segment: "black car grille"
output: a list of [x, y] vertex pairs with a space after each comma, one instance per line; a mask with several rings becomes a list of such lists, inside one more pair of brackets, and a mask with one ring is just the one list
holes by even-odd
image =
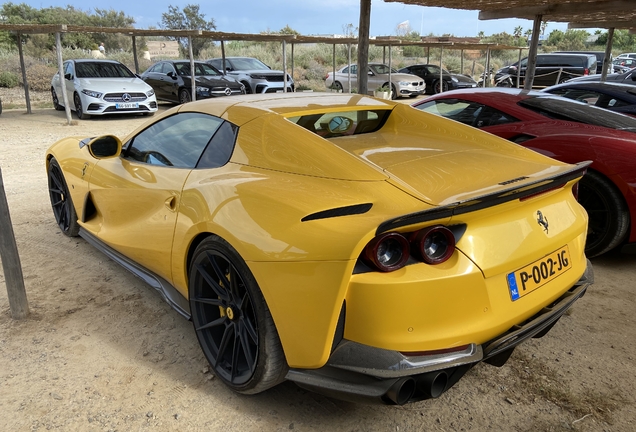
[[[132, 93], [123, 92], [119, 93], [109, 93], [104, 96], [104, 100], [110, 102], [141, 102], [147, 99], [146, 95], [143, 93]], [[124, 94], [128, 94], [130, 96], [130, 100], [124, 101], [123, 96]]]

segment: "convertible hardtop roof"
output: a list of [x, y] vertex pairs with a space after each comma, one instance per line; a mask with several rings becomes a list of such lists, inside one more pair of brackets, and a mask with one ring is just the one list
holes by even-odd
[[239, 126], [258, 117], [268, 114], [276, 114], [284, 116], [302, 115], [312, 113], [386, 109], [391, 110], [397, 102], [376, 99], [372, 97], [358, 94], [310, 93], [272, 93], [270, 94], [255, 94], [208, 99], [183, 105], [178, 108], [179, 112], [202, 112], [224, 118]]

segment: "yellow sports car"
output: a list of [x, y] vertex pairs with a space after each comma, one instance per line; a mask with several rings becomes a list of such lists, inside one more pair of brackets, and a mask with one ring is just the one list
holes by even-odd
[[66, 236], [79, 235], [160, 291], [177, 312], [192, 320], [198, 340], [217, 377], [238, 393], [259, 393], [288, 378], [305, 388], [345, 399], [369, 398], [395, 404], [439, 396], [480, 360], [501, 366], [523, 339], [543, 336], [593, 281], [592, 269], [584, 254], [587, 215], [574, 196], [587, 164], [567, 165], [464, 125], [402, 105], [361, 95], [324, 94], [249, 95], [190, 103], [170, 109], [122, 139], [112, 136], [64, 138], [46, 152], [50, 197], [56, 221]]

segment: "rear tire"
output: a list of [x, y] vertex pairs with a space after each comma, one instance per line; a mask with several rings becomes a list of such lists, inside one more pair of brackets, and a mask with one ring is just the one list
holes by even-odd
[[579, 203], [588, 211], [589, 221], [585, 252], [588, 257], [598, 256], [614, 248], [623, 241], [628, 232], [630, 217], [628, 208], [619, 190], [605, 176], [593, 171], [588, 171], [579, 184]]
[[213, 235], [202, 241], [194, 252], [189, 273], [189, 298], [193, 324], [201, 347], [214, 372], [228, 387], [237, 392], [245, 394], [257, 394], [284, 381], [288, 368], [277, 331], [266, 303], [255, 279], [248, 267], [236, 250], [223, 239]]

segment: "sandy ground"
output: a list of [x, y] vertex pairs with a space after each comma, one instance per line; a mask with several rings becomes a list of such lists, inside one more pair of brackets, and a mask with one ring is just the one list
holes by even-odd
[[46, 148], [57, 139], [70, 135], [125, 134], [147, 120], [140, 117], [98, 118], [67, 126], [64, 113], [42, 108], [29, 116], [22, 110], [5, 110], [0, 117], [0, 163], [22, 265], [31, 313], [27, 320], [15, 321], [11, 319], [2, 272], [0, 278], [0, 431], [134, 431], [138, 430], [179, 431], [333, 430], [356, 431], [636, 431], [636, 411], [634, 389], [636, 382], [635, 305], [636, 256], [615, 253], [593, 260], [597, 282], [546, 337], [524, 343], [503, 368], [478, 364], [452, 389], [437, 399], [398, 407], [359, 405], [335, 400], [302, 390], [289, 381], [260, 395], [247, 397], [232, 393], [210, 373], [190, 323], [173, 311], [154, 291], [79, 238], [69, 240], [58, 231], [50, 207], [43, 156]]

